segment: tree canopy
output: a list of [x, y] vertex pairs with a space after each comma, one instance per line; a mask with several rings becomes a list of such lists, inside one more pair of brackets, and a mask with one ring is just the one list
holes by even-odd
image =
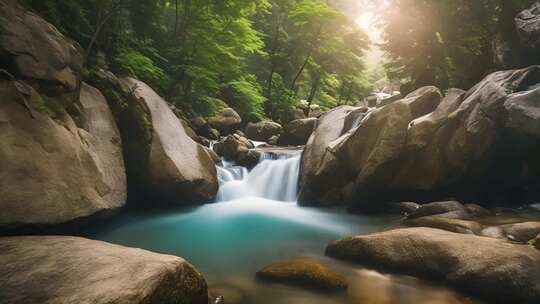
[[25, 0], [27, 5], [50, 21], [63, 33], [79, 42], [87, 53], [86, 68], [91, 69], [104, 65], [116, 72], [135, 76], [151, 85], [179, 108], [189, 113], [210, 117], [225, 106], [233, 106], [248, 122], [270, 118], [280, 121], [289, 121], [302, 100], [328, 108], [344, 103], [351, 103], [365, 96], [372, 89], [365, 77], [362, 56], [369, 43], [366, 35], [349, 18], [325, 1], [319, 0], [75, 0]]
[[488, 73], [498, 68], [493, 59], [492, 45], [496, 37], [501, 35], [511, 43], [516, 38], [514, 18], [519, 11], [530, 5], [534, 1], [522, 0], [440, 0], [436, 1], [426, 0], [390, 0], [386, 1], [371, 1], [373, 5], [379, 5], [378, 21], [383, 33], [383, 39], [381, 46], [387, 53], [389, 58], [386, 68], [390, 78], [411, 82], [412, 86], [436, 85], [441, 88], [456, 87], [469, 88]]

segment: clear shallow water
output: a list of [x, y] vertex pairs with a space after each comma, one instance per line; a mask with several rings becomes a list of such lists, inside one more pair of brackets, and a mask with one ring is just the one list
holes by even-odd
[[[348, 214], [340, 210], [298, 207], [296, 203], [285, 201], [294, 199], [300, 154], [276, 158], [266, 157], [249, 173], [241, 168], [226, 164], [219, 170], [220, 184], [219, 203], [193, 208], [182, 208], [163, 212], [143, 213], [131, 212], [118, 216], [113, 223], [96, 228], [88, 233], [88, 237], [115, 243], [183, 257], [196, 266], [204, 275], [213, 291], [224, 296], [227, 304], [281, 304], [304, 304], [346, 303], [355, 304], [418, 303], [476, 303], [446, 288], [436, 286], [411, 277], [380, 274], [361, 267], [324, 257], [324, 248], [329, 242], [342, 237], [384, 230], [399, 225], [399, 218], [395, 216], [360, 216]], [[347, 292], [335, 294], [324, 294], [284, 285], [261, 282], [255, 279], [255, 272], [275, 261], [300, 257], [311, 257], [319, 259], [336, 271], [347, 277], [350, 285]], [[294, 188], [289, 185], [294, 182]]]

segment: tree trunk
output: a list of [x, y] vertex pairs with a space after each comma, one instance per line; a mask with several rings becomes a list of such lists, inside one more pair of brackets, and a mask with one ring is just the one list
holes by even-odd
[[178, 0], [175, 0], [175, 20], [174, 35], [175, 39], [177, 37], [178, 21], [179, 16], [178, 9]]
[[351, 82], [350, 81], [349, 86], [346, 99], [346, 103], [347, 105], [350, 101], [352, 97], [353, 87], [353, 82]]
[[103, 17], [104, 9], [100, 9], [99, 16], [97, 22], [97, 27], [85, 52], [83, 60], [83, 64], [86, 65], [90, 54], [103, 28], [120, 7], [123, 0], [119, 0], [119, 1], [113, 4], [110, 11]]
[[293, 92], [295, 89], [296, 83], [300, 77], [308, 63], [311, 57], [311, 53], [308, 53], [302, 65], [296, 75], [291, 84], [290, 90], [291, 89]]
[[311, 87], [310, 94], [308, 97], [307, 102], [308, 105], [306, 111], [305, 109], [305, 113], [306, 117], [309, 117], [310, 112], [310, 108], [318, 90], [318, 89], [320, 82], [320, 77], [317, 77], [313, 82]]
[[280, 22], [279, 17], [275, 11], [274, 14], [276, 14], [275, 21], [276, 26], [275, 24], [274, 34], [271, 51], [269, 55], [270, 63], [270, 71], [267, 83], [267, 97], [270, 101], [271, 103], [271, 99], [273, 80], [273, 75], [275, 71], [275, 64], [274, 57], [278, 50], [279, 36]]

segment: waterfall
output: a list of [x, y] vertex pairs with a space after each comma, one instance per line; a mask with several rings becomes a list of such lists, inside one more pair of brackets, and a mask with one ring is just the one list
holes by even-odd
[[294, 202], [297, 198], [298, 179], [301, 155], [301, 152], [278, 155], [270, 153], [263, 153], [257, 165], [249, 173], [245, 167], [236, 166], [229, 162], [223, 162], [223, 166], [218, 166], [219, 191], [217, 197], [218, 202], [228, 201], [248, 197], [258, 197], [277, 201]]

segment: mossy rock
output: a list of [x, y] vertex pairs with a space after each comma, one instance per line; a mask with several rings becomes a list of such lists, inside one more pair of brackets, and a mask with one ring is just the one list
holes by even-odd
[[303, 258], [299, 259], [289, 260], [274, 263], [255, 273], [258, 278], [270, 281], [297, 285], [317, 290], [336, 291], [343, 290], [348, 287], [348, 283], [344, 277], [334, 272], [317, 260], [308, 258]]

